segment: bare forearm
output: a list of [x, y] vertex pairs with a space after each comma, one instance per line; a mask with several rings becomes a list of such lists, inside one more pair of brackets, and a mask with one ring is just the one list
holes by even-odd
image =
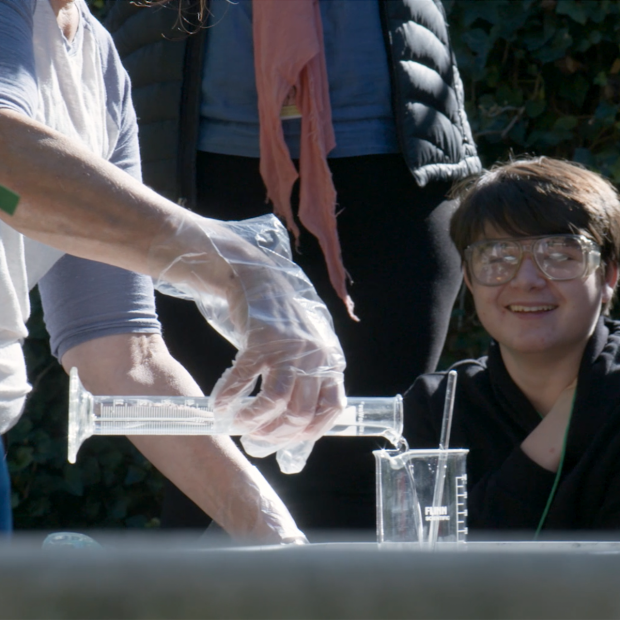
[[16, 192], [22, 198], [14, 216], [0, 214], [5, 222], [27, 235], [71, 253], [108, 262], [142, 272], [146, 271], [144, 260], [148, 252], [149, 240], [155, 236], [164, 220], [164, 215], [171, 210], [165, 201], [104, 160], [87, 151], [79, 144], [17, 113], [0, 110], [0, 182]]
[[265, 544], [300, 543], [305, 541], [281, 500], [256, 468], [252, 466], [228, 437], [156, 437], [134, 436], [131, 441], [161, 472], [208, 514], [236, 540]]
[[[230, 270], [208, 241], [208, 237], [191, 222], [188, 212], [157, 194], [105, 160], [92, 154], [78, 143], [20, 114], [0, 109], [0, 183], [20, 195], [20, 202], [14, 214], [10, 215], [0, 210], [0, 219], [27, 236], [74, 255], [99, 261], [155, 277], [181, 254], [200, 252], [209, 267], [202, 281], [220, 290], [229, 284]], [[153, 252], [154, 242], [160, 251]], [[179, 280], [186, 274], [180, 273]]]
[[[130, 439], [142, 453], [169, 479], [237, 540], [266, 543], [301, 542], [305, 540], [283, 503], [257, 470], [252, 466], [228, 437], [184, 436], [170, 437], [135, 436]], [[159, 335], [125, 334], [97, 339], [81, 344], [68, 351], [62, 359], [65, 370], [75, 365], [86, 388], [96, 394], [186, 395], [191, 396], [203, 395], [191, 377], [169, 354]]]

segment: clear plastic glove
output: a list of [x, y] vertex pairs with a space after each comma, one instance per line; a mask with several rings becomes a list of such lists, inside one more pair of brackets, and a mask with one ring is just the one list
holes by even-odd
[[[346, 404], [343, 375], [345, 360], [340, 344], [334, 332], [331, 316], [304, 272], [292, 260], [287, 231], [275, 216], [269, 215], [240, 222], [219, 222], [188, 213], [187, 221], [177, 224], [173, 239], [165, 238], [154, 244], [151, 253], [155, 262], [162, 265], [162, 255], [171, 257], [155, 282], [156, 288], [164, 293], [195, 301], [206, 320], [239, 350], [232, 367], [226, 371], [216, 385], [211, 396], [216, 415], [230, 417], [247, 453], [260, 458], [276, 452], [281, 471], [294, 474], [302, 470], [316, 440], [329, 429]], [[251, 393], [260, 375], [262, 379], [260, 392], [251, 405], [243, 405], [240, 400]], [[173, 257], [172, 248], [179, 247], [179, 237], [188, 249], [187, 254]]]

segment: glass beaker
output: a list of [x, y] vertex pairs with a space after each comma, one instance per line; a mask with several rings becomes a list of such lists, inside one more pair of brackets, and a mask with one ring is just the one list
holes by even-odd
[[373, 450], [376, 462], [377, 539], [379, 543], [415, 544], [423, 548], [432, 548], [435, 543], [464, 543], [467, 535], [467, 484], [466, 463], [467, 449], [429, 450]]

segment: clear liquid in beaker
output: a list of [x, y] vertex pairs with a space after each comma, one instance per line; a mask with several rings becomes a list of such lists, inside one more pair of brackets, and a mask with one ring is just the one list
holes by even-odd
[[[445, 450], [381, 450], [373, 452], [376, 459], [377, 515], [377, 539], [379, 543], [416, 544], [421, 547], [430, 547], [436, 543], [465, 543], [467, 532], [467, 488], [466, 457], [469, 450]], [[438, 484], [438, 472], [442, 483]]]

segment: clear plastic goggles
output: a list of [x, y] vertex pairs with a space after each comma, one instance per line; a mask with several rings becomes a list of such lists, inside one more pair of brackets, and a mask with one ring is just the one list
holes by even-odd
[[544, 276], [550, 280], [570, 280], [584, 277], [593, 272], [601, 263], [601, 253], [599, 244], [581, 235], [567, 235], [563, 234], [512, 239], [486, 240], [475, 242], [465, 249], [465, 258], [470, 274], [480, 285], [495, 286], [505, 284], [514, 278], [520, 268], [525, 252], [529, 253]]

